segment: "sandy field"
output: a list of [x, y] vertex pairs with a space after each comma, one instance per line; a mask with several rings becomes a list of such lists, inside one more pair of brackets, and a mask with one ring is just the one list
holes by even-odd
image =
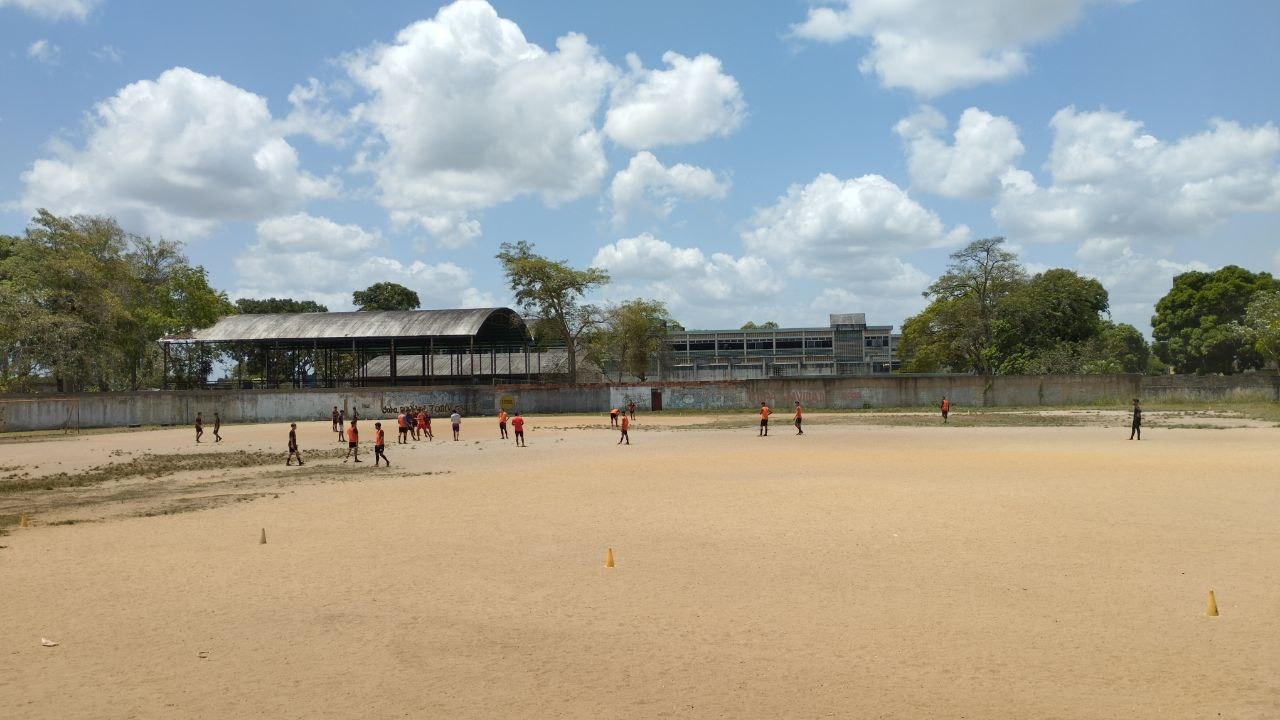
[[[812, 413], [802, 438], [780, 417], [767, 439], [744, 417], [641, 417], [625, 447], [601, 417], [530, 418], [527, 449], [499, 440], [494, 419], [465, 419], [460, 443], [437, 418], [435, 442], [388, 446], [392, 469], [342, 463], [328, 421], [299, 427], [307, 467], [284, 468], [285, 426], [224, 426], [225, 443], [195, 446], [190, 429], [173, 429], [0, 440], [0, 484], [133, 462], [147, 452], [205, 458], [156, 477], [120, 475], [91, 486], [0, 492], [0, 514], [31, 513], [31, 523], [0, 538], [0, 718], [1280, 718], [1280, 428], [1147, 428], [1143, 442], [1129, 442], [1121, 417], [1068, 427], [971, 427], [954, 415], [952, 425], [885, 426]], [[250, 459], [225, 469], [205, 452]], [[1205, 616], [1210, 589], [1222, 614]]]

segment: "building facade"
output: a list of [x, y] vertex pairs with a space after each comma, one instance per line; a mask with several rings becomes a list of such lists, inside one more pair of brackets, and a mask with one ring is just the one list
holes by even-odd
[[667, 332], [671, 365], [663, 369], [662, 378], [672, 380], [719, 380], [785, 377], [886, 375], [900, 368], [898, 353], [900, 335], [892, 333], [892, 325], [867, 326], [864, 313], [830, 314], [828, 327], [806, 328], [762, 328], [735, 330], [676, 330]]

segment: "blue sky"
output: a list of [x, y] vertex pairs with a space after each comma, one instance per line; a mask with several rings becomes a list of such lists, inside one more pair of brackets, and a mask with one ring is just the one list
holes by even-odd
[[924, 306], [920, 293], [946, 266], [948, 254], [974, 238], [1004, 235], [1031, 271], [1063, 266], [1100, 279], [1111, 293], [1113, 317], [1148, 332], [1152, 307], [1178, 272], [1235, 264], [1280, 275], [1280, 85], [1280, 4], [1268, 1], [1109, 0], [839, 0], [828, 2], [381, 2], [365, 5], [335, 0], [187, 3], [135, 0], [0, 0], [0, 232], [20, 233], [35, 210], [114, 215], [127, 230], [178, 240], [232, 297], [290, 296], [348, 310], [351, 291], [387, 279], [418, 290], [426, 308], [510, 304], [495, 253], [500, 242], [527, 240], [548, 256], [609, 269], [614, 281], [593, 299], [659, 298], [689, 328], [735, 327], [749, 320], [818, 327], [834, 312], [865, 312], [872, 323], [897, 325]]

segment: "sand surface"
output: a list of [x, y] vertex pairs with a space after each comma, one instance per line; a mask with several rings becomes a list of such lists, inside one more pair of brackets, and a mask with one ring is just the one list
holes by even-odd
[[[279, 466], [200, 470], [85, 489], [0, 495], [1, 513], [30, 504], [33, 524], [0, 539], [0, 717], [11, 718], [1206, 718], [1279, 718], [1280, 710], [1280, 429], [1149, 429], [1141, 443], [1117, 427], [885, 427], [843, 424], [816, 414], [801, 438], [782, 419], [764, 439], [745, 420], [640, 417], [627, 448], [599, 418], [531, 418], [527, 449], [498, 440], [492, 419], [464, 420], [463, 442], [446, 441], [447, 425], [437, 420], [435, 442], [389, 447], [390, 471], [317, 456], [339, 447], [325, 422], [299, 428], [307, 467], [283, 468], [283, 426], [227, 426], [224, 443], [200, 451], [280, 450]], [[195, 452], [188, 429], [169, 429], [0, 443], [5, 469], [40, 464], [39, 472], [81, 470], [150, 453]], [[1204, 615], [1208, 590], [1215, 590], [1220, 617]], [[617, 567], [603, 567], [610, 547]]]

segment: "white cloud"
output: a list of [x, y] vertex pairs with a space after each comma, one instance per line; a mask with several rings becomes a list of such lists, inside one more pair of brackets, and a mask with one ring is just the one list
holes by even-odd
[[113, 97], [96, 105], [89, 121], [89, 136], [83, 149], [55, 145], [55, 158], [38, 160], [21, 176], [26, 186], [22, 203], [28, 208], [44, 207], [58, 213], [113, 214], [128, 227], [140, 227], [143, 232], [180, 237], [205, 236], [223, 219], [255, 220], [299, 207], [307, 199], [333, 195], [335, 182], [319, 179], [300, 169], [297, 154], [282, 135], [263, 98], [221, 80], [180, 67], [165, 71], [154, 81], [140, 81], [124, 87]]
[[429, 264], [419, 261], [407, 263], [377, 254], [384, 241], [379, 233], [367, 231], [356, 225], [343, 225], [326, 218], [300, 214], [266, 219], [257, 225], [258, 241], [233, 262], [240, 280], [235, 297], [286, 297], [315, 300], [334, 310], [353, 309], [352, 293], [376, 282], [396, 282], [418, 292], [423, 308], [491, 307], [498, 304], [492, 295], [472, 287], [470, 271], [452, 263]]
[[712, 171], [683, 163], [666, 168], [651, 152], [641, 151], [632, 158], [627, 167], [615, 175], [610, 188], [615, 226], [621, 226], [636, 210], [643, 210], [664, 219], [668, 217], [680, 198], [725, 198], [731, 183], [726, 179], [718, 179]]
[[94, 56], [100, 60], [117, 64], [123, 61], [123, 53], [117, 48], [110, 44], [106, 44], [95, 50], [91, 51]]
[[650, 148], [662, 145], [694, 143], [713, 136], [727, 136], [741, 125], [746, 113], [746, 106], [736, 79], [721, 72], [721, 60], [703, 53], [691, 59], [669, 50], [662, 58], [669, 70], [645, 70], [634, 53], [626, 56], [630, 72], [614, 87], [604, 126], [605, 133], [616, 142], [629, 148]]
[[[293, 109], [282, 123], [281, 128], [287, 134], [303, 134], [322, 144], [341, 147], [346, 145], [352, 125], [350, 117], [333, 109], [335, 87], [325, 85], [315, 78], [309, 78], [305, 85], [294, 85], [288, 96], [288, 100]], [[337, 85], [338, 94], [345, 95], [346, 87]]]
[[1149, 238], [1202, 233], [1239, 212], [1280, 212], [1280, 131], [1272, 124], [1248, 128], [1227, 120], [1214, 120], [1207, 131], [1168, 143], [1143, 132], [1143, 124], [1113, 112], [1079, 112], [1071, 106], [1055, 114], [1051, 124], [1056, 135], [1047, 168], [1052, 182], [1040, 187], [1031, 172], [1012, 170], [1002, 178], [1003, 191], [992, 215], [1007, 232], [1023, 240], [1046, 242], [1088, 240], [1094, 238]]
[[348, 74], [373, 97], [356, 112], [376, 129], [384, 146], [357, 162], [357, 168], [373, 172], [383, 205], [397, 222], [415, 222], [449, 245], [461, 245], [480, 231], [473, 212], [525, 195], [535, 195], [551, 206], [596, 192], [607, 168], [600, 135], [593, 122], [606, 90], [618, 73], [580, 34], [561, 36], [553, 53], [527, 41], [516, 24], [501, 17], [483, 0], [461, 0], [440, 9], [433, 19], [415, 23], [401, 30], [393, 44], [375, 46], [346, 59]]
[[878, 175], [868, 175], [850, 180], [841, 180], [824, 172], [806, 186], [794, 185], [772, 206], [757, 211], [751, 223], [754, 227], [741, 235], [746, 249], [756, 255], [785, 262], [788, 271], [792, 276], [864, 279], [880, 277], [882, 272], [909, 272], [904, 269], [895, 270], [879, 264], [911, 251], [959, 244], [968, 238], [968, 227], [961, 226], [948, 231], [937, 216], [914, 201], [897, 185]]
[[914, 187], [946, 197], [980, 197], [992, 194], [999, 188], [999, 179], [1024, 152], [1016, 127], [1008, 118], [992, 115], [971, 106], [963, 112], [950, 145], [940, 136], [947, 128], [946, 118], [932, 107], [926, 106], [899, 122], [894, 129], [903, 140], [906, 149], [909, 173]]
[[32, 43], [28, 48], [26, 53], [28, 57], [41, 63], [51, 65], [55, 65], [59, 64], [61, 57], [61, 49], [58, 45], [50, 44], [46, 39], [41, 39]]
[[62, 19], [70, 19], [83, 21], [96, 6], [100, 4], [100, 0], [0, 0], [0, 8], [8, 6], [25, 11], [42, 18], [55, 20]]
[[1128, 323], [1148, 333], [1156, 300], [1168, 292], [1171, 287], [1173, 277], [1187, 271], [1211, 271], [1211, 267], [1200, 261], [1179, 262], [1134, 250], [1131, 242], [1125, 238], [1098, 237], [1083, 241], [1076, 252], [1080, 272], [1098, 279], [1108, 291], [1110, 299], [1110, 313], [1115, 321]]
[[906, 87], [928, 97], [959, 88], [1008, 78], [1026, 72], [1028, 66], [1027, 47], [1053, 37], [1073, 25], [1089, 4], [1130, 0], [978, 0], [829, 0], [810, 10], [805, 21], [792, 27], [792, 34], [801, 38], [832, 43], [852, 38], [869, 38], [872, 46], [858, 67], [864, 74], [875, 74], [885, 87]]

